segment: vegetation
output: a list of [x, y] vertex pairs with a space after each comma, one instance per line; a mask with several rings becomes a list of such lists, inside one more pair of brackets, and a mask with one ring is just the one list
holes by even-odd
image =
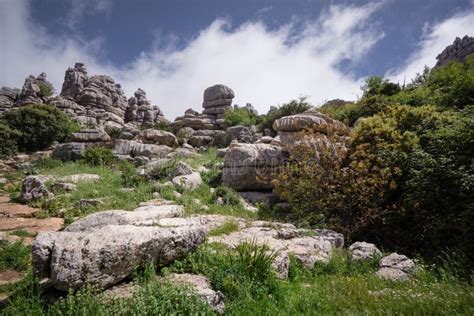
[[229, 221], [226, 221], [220, 226], [209, 231], [209, 236], [217, 236], [231, 233], [232, 232], [239, 230], [239, 225], [236, 221], [232, 220], [227, 220]]
[[17, 142], [20, 137], [21, 133], [15, 129], [13, 129], [5, 123], [0, 122], [0, 141], [2, 145], [0, 148], [0, 158], [7, 157], [13, 155], [17, 152]]
[[41, 81], [37, 81], [40, 91], [39, 93], [41, 97], [45, 98], [49, 97], [53, 95], [55, 91], [54, 92], [54, 87], [50, 84]]
[[304, 225], [324, 225], [342, 232], [351, 240], [367, 240], [407, 254], [420, 254], [431, 257], [447, 249], [467, 254], [466, 269], [470, 271], [473, 265], [473, 244], [469, 241], [474, 232], [471, 223], [474, 218], [474, 171], [473, 167], [474, 123], [474, 109], [472, 95], [474, 63], [472, 58], [465, 64], [453, 63], [432, 71], [426, 71], [405, 89], [380, 78], [370, 78], [363, 88], [364, 95], [359, 102], [334, 108], [326, 113], [351, 124], [360, 118], [364, 118], [351, 133], [351, 145], [348, 151], [324, 149], [322, 153], [309, 146], [302, 145], [293, 152], [291, 165], [283, 171], [276, 183], [276, 191], [293, 205], [292, 213], [288, 217]]
[[0, 271], [4, 271], [10, 269], [21, 271], [25, 271], [29, 265], [31, 248], [27, 246], [23, 245], [22, 241], [11, 242], [7, 241], [3, 241], [0, 247]]
[[110, 148], [100, 147], [87, 148], [84, 154], [84, 159], [85, 163], [91, 166], [107, 166], [111, 165], [115, 162], [115, 158], [111, 149]]
[[307, 111], [311, 106], [306, 100], [306, 98], [299, 98], [301, 99], [291, 101], [278, 107], [272, 107], [266, 115], [262, 116], [260, 125], [259, 126], [262, 131], [268, 129], [274, 133], [277, 133], [273, 129], [273, 122], [281, 117], [298, 114]]
[[225, 114], [225, 122], [228, 127], [230, 127], [240, 125], [247, 126], [256, 125], [258, 121], [259, 117], [252, 113], [247, 109], [245, 108], [237, 108], [227, 111]]
[[[71, 133], [77, 129], [77, 125], [70, 120], [61, 110], [53, 106], [42, 104], [29, 105], [6, 112], [3, 117], [1, 123], [9, 127], [10, 130], [14, 131], [13, 138], [18, 134], [16, 143], [18, 150], [26, 152], [32, 152], [45, 149], [51, 145], [54, 141], [64, 141]], [[2, 129], [2, 134], [6, 132]]]

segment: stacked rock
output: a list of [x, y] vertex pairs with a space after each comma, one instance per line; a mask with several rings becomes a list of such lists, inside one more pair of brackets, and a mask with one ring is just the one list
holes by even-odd
[[6, 87], [2, 87], [0, 90], [0, 115], [2, 115], [2, 113], [11, 109], [14, 108], [16, 100], [17, 100], [20, 93], [20, 89], [14, 89]]
[[448, 46], [436, 57], [437, 61], [435, 68], [442, 66], [452, 61], [463, 62], [467, 57], [469, 55], [474, 53], [474, 37], [470, 37], [466, 35], [461, 40], [458, 36], [453, 43], [453, 44]]
[[[178, 137], [181, 143], [187, 143], [195, 147], [214, 145], [219, 146], [228, 146], [225, 131], [225, 112], [231, 109], [232, 100], [234, 97], [234, 92], [229, 87], [219, 84], [208, 88], [204, 91], [203, 100], [203, 113], [201, 114], [192, 109], [186, 110], [184, 116], [177, 117], [173, 123], [171, 124], [173, 128], [177, 130], [177, 135], [183, 134], [187, 137]], [[190, 132], [191, 128], [194, 132]]]
[[48, 81], [45, 73], [43, 72], [37, 77], [31, 76], [27, 77], [20, 93], [17, 101], [15, 105], [20, 106], [30, 104], [38, 104], [45, 103], [53, 92], [54, 90], [52, 84]]
[[146, 127], [151, 126], [157, 123], [164, 122], [168, 122], [164, 117], [164, 115], [160, 108], [155, 105], [151, 105], [151, 101], [147, 99], [145, 91], [139, 88], [134, 94], [135, 95], [128, 100], [128, 106], [125, 115], [125, 123], [130, 123], [134, 125], [142, 127]]
[[50, 103], [65, 111], [69, 116], [79, 122], [79, 124], [90, 126], [102, 126], [108, 128], [121, 128], [124, 124], [124, 117], [127, 106], [127, 101], [123, 91], [120, 85], [115, 83], [111, 77], [102, 75], [88, 77], [86, 67], [81, 63], [76, 63], [74, 68], [69, 68], [65, 74], [65, 78], [60, 96], [51, 99]]

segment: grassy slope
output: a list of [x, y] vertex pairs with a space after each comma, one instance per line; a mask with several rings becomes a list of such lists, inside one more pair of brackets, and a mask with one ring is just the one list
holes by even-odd
[[[474, 290], [472, 285], [456, 277], [454, 268], [450, 265], [444, 269], [420, 268], [416, 279], [406, 282], [393, 282], [381, 280], [373, 276], [376, 266], [373, 262], [362, 265], [351, 263], [345, 252], [338, 253], [328, 265], [317, 265], [312, 272], [293, 264], [289, 280], [278, 280], [267, 272], [268, 267], [264, 259], [228, 250], [221, 246], [205, 245], [185, 259], [166, 268], [159, 273], [180, 272], [201, 273], [209, 277], [214, 287], [226, 295], [226, 314], [247, 315], [294, 315], [349, 314], [474, 314]], [[78, 190], [69, 196], [57, 194], [56, 202], [42, 202], [45, 209], [44, 216], [54, 215], [61, 208], [66, 208], [66, 218], [71, 220], [73, 216], [82, 216], [99, 208], [80, 209], [74, 205], [82, 198], [105, 198], [101, 209], [133, 209], [138, 203], [152, 198], [152, 192], [158, 192], [165, 198], [174, 199], [185, 206], [187, 213], [215, 213], [236, 215], [252, 219], [258, 216], [247, 211], [239, 204], [220, 206], [214, 204], [216, 196], [210, 192], [209, 184], [205, 183], [193, 192], [183, 191], [182, 198], [174, 198], [172, 189], [159, 187], [150, 182], [140, 182], [134, 186], [135, 191], [126, 193], [118, 192], [123, 183], [119, 173], [115, 168], [103, 167], [90, 167], [80, 163], [61, 164], [56, 162], [48, 162], [38, 166], [41, 173], [60, 176], [78, 173], [93, 173], [103, 178], [99, 183], [78, 185]], [[172, 285], [157, 283], [154, 278], [135, 277], [144, 287], [129, 301], [103, 301], [100, 295], [90, 289], [73, 294], [55, 304], [48, 312], [52, 315], [66, 314], [71, 315], [85, 314], [114, 315], [158, 314], [172, 311], [184, 314], [199, 312], [205, 314], [212, 313], [200, 300], [183, 294], [183, 290]], [[43, 314], [47, 313], [40, 299], [40, 293], [36, 281], [29, 277], [16, 286], [6, 288], [13, 294], [11, 303], [2, 313], [8, 315]], [[214, 149], [197, 159], [186, 159], [194, 167], [206, 164], [211, 174], [202, 178], [207, 179], [216, 172], [213, 168], [217, 160]], [[235, 230], [235, 224], [230, 222], [215, 230], [212, 234], [224, 234]], [[8, 263], [11, 256], [11, 249], [0, 252], [0, 258], [5, 257]], [[201, 205], [197, 204], [195, 199], [200, 199]], [[19, 268], [25, 269], [23, 262]]]

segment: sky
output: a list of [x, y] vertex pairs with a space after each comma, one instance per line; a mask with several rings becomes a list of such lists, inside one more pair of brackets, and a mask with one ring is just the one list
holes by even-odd
[[360, 87], [368, 76], [380, 75], [399, 83], [408, 82], [426, 66], [432, 67], [436, 62], [436, 56], [457, 37], [474, 36], [474, 0], [363, 0], [347, 1], [325, 0], [61, 0], [0, 0], [0, 86], [21, 87], [26, 77], [45, 72], [57, 91], [60, 92], [65, 70], [78, 62], [85, 62], [89, 75], [107, 74], [120, 84], [129, 98], [138, 87], [144, 89], [152, 103], [160, 107], [169, 120], [183, 114], [188, 107], [201, 111], [203, 89], [218, 83], [227, 85], [235, 91], [234, 104], [252, 103], [260, 113], [266, 113], [270, 107], [304, 96], [315, 106], [335, 98], [354, 100], [361, 96]]

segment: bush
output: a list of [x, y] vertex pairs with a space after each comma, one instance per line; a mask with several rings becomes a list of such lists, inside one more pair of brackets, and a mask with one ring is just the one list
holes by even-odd
[[55, 91], [54, 92], [54, 87], [50, 84], [43, 82], [39, 81], [37, 82], [40, 89], [40, 93], [39, 93], [41, 97], [49, 97], [53, 95]]
[[27, 246], [23, 245], [22, 241], [10, 242], [7, 241], [2, 243], [0, 250], [0, 271], [4, 271], [10, 269], [21, 271], [25, 271], [29, 265], [31, 248]]
[[18, 130], [20, 133], [17, 144], [19, 150], [27, 152], [32, 152], [45, 149], [50, 146], [53, 142], [57, 141], [62, 142], [78, 127], [63, 112], [54, 106], [42, 104], [36, 105], [28, 105], [5, 113], [4, 118], [4, 122], [12, 129]]
[[140, 175], [138, 174], [136, 169], [134, 165], [127, 161], [123, 161], [120, 166], [121, 176], [121, 181], [123, 186], [128, 187], [134, 187], [144, 182], [145, 179]]
[[239, 194], [233, 189], [229, 187], [223, 186], [218, 186], [215, 190], [213, 197], [214, 200], [220, 197], [221, 198], [223, 199], [225, 205], [239, 205], [241, 204], [241, 200]]
[[294, 153], [295, 167], [284, 170], [277, 181], [276, 190], [293, 204], [294, 216], [310, 225], [324, 224], [345, 233], [349, 238], [369, 240], [392, 249], [399, 249], [408, 253], [421, 252], [432, 255], [446, 248], [453, 248], [472, 254], [472, 243], [467, 242], [474, 232], [471, 223], [474, 218], [474, 171], [472, 165], [474, 138], [473, 130], [474, 122], [473, 108], [467, 107], [463, 112], [447, 111], [438, 112], [434, 106], [411, 107], [407, 106], [394, 106], [364, 121], [353, 131], [351, 150], [339, 160], [332, 159], [330, 154], [322, 154], [320, 163], [312, 163], [313, 149], [302, 146]]
[[237, 109], [230, 110], [225, 113], [225, 122], [228, 127], [229, 127], [240, 125], [247, 126], [256, 125], [257, 123], [258, 117], [245, 108], [235, 108]]
[[268, 113], [261, 118], [260, 128], [262, 131], [266, 129], [270, 129], [273, 133], [277, 133], [273, 129], [273, 122], [281, 117], [298, 114], [306, 111], [310, 109], [311, 105], [307, 102], [306, 103], [306, 98], [301, 98], [298, 100], [293, 100], [288, 103], [284, 104], [279, 107], [274, 107], [270, 109]]
[[84, 162], [89, 165], [92, 166], [106, 166], [111, 165], [115, 162], [115, 158], [111, 149], [110, 148], [100, 147], [87, 148], [84, 154]]
[[7, 157], [13, 155], [17, 152], [17, 143], [21, 133], [18, 131], [1, 122], [0, 123], [0, 141], [2, 145], [0, 148], [0, 158]]

